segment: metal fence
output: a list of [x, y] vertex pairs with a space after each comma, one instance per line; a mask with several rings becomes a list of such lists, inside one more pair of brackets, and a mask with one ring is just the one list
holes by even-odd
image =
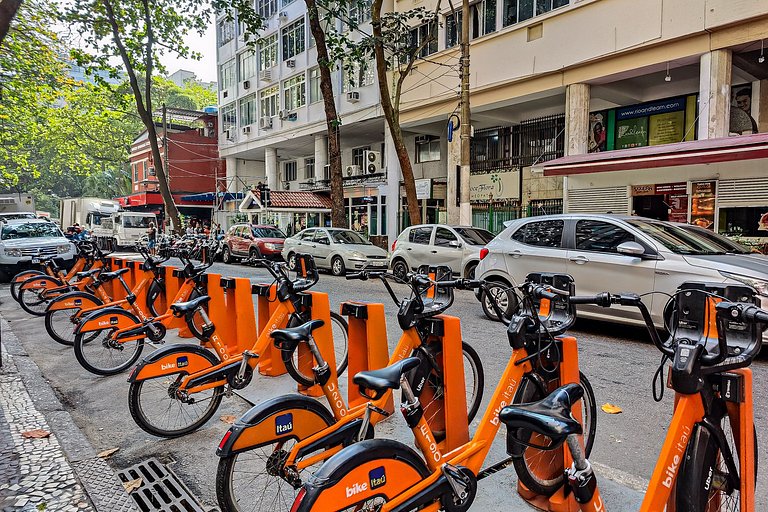
[[532, 200], [526, 207], [522, 207], [518, 202], [504, 203], [491, 203], [483, 206], [478, 205], [473, 208], [472, 217], [472, 224], [476, 227], [486, 229], [496, 235], [504, 229], [504, 222], [524, 217], [560, 214], [563, 210], [563, 204], [562, 199], [547, 199], [545, 200]]

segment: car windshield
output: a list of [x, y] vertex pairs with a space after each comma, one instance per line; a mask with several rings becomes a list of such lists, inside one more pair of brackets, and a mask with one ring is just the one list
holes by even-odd
[[13, 213], [8, 213], [0, 214], [0, 219], [10, 220], [19, 219], [33, 219], [37, 218], [36, 215], [30, 212], [17, 212]]
[[370, 242], [357, 233], [353, 231], [339, 230], [329, 230], [330, 235], [335, 243], [344, 244], [354, 244], [371, 245], [371, 242]]
[[491, 241], [494, 237], [494, 235], [488, 231], [482, 229], [470, 228], [454, 228], [457, 233], [470, 245], [485, 245]]
[[6, 240], [15, 239], [33, 238], [54, 237], [61, 237], [63, 236], [58, 227], [51, 223], [44, 223], [26, 223], [20, 224], [4, 225], [0, 234], [0, 239]]
[[146, 217], [132, 216], [124, 215], [122, 221], [124, 228], [148, 228], [150, 223], [154, 222], [154, 218], [150, 217]]
[[697, 236], [704, 238], [720, 247], [726, 252], [738, 254], [750, 254], [752, 251], [738, 243], [724, 236], [702, 228], [684, 225], [681, 225], [680, 228]]
[[252, 228], [253, 236], [260, 238], [278, 238], [283, 239], [287, 236], [280, 230], [276, 228], [270, 227], [259, 227], [257, 228]]
[[691, 231], [671, 224], [660, 222], [651, 222], [639, 220], [629, 220], [628, 223], [637, 228], [668, 249], [676, 253], [681, 254], [711, 255], [716, 254], [725, 254], [723, 247]]

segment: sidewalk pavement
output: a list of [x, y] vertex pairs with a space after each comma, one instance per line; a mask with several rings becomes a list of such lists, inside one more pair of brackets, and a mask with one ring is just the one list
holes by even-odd
[[[0, 317], [0, 354], [2, 358], [0, 369], [0, 511], [64, 511], [68, 512], [89, 511], [136, 511], [132, 498], [128, 496], [116, 474], [106, 461], [96, 456], [96, 452], [76, 425], [34, 363], [28, 356], [5, 320]], [[29, 437], [32, 430], [40, 434], [51, 433], [46, 437]]]

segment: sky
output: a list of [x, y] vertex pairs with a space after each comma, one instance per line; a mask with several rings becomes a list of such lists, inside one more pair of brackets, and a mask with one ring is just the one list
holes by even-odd
[[167, 69], [168, 75], [180, 69], [184, 69], [194, 72], [199, 80], [207, 82], [213, 81], [217, 81], [216, 58], [216, 46], [215, 23], [210, 23], [205, 34], [201, 37], [196, 33], [188, 34], [186, 43], [190, 46], [190, 50], [202, 53], [203, 57], [200, 61], [189, 59], [180, 59], [175, 56], [170, 55], [166, 55], [161, 59]]

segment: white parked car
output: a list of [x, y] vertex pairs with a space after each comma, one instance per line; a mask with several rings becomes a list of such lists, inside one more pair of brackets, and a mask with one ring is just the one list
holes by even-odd
[[58, 265], [69, 268], [72, 264], [76, 253], [76, 249], [73, 243], [66, 239], [60, 229], [53, 223], [46, 220], [26, 218], [0, 221], [0, 280], [6, 280], [22, 270], [27, 269], [40, 263], [40, 257], [55, 256]]
[[[532, 272], [553, 272], [570, 274], [574, 278], [577, 295], [588, 295], [606, 291], [614, 293], [633, 292], [640, 294], [651, 312], [655, 324], [661, 328], [668, 297], [685, 281], [725, 282], [746, 284], [755, 288], [762, 299], [762, 307], [768, 307], [768, 256], [727, 249], [725, 241], [713, 241], [710, 237], [720, 237], [712, 232], [706, 237], [672, 223], [632, 216], [566, 214], [511, 220], [505, 229], [488, 244], [476, 272], [477, 278], [497, 282], [502, 286], [518, 285]], [[607, 308], [592, 306], [578, 306], [579, 316], [640, 325], [642, 321], [636, 308], [614, 306]], [[478, 296], [488, 317], [496, 318], [487, 298]], [[514, 298], [501, 293], [501, 301], [506, 308], [514, 307]], [[498, 294], [498, 287], [489, 292]]]
[[282, 255], [291, 270], [296, 268], [296, 254], [309, 254], [313, 256], [317, 267], [331, 270], [332, 274], [338, 276], [344, 275], [348, 270], [375, 269], [386, 270], [389, 264], [389, 258], [386, 251], [374, 245], [361, 235], [351, 229], [329, 228], [309, 228], [299, 232], [293, 236], [285, 239]]
[[442, 265], [450, 267], [453, 273], [463, 277], [472, 278], [475, 273], [475, 269], [480, 260], [480, 250], [493, 239], [493, 234], [484, 229], [468, 226], [451, 226], [439, 224], [424, 224], [407, 227], [392, 245], [391, 266], [394, 274], [402, 277], [408, 272], [417, 268], [422, 265]]

